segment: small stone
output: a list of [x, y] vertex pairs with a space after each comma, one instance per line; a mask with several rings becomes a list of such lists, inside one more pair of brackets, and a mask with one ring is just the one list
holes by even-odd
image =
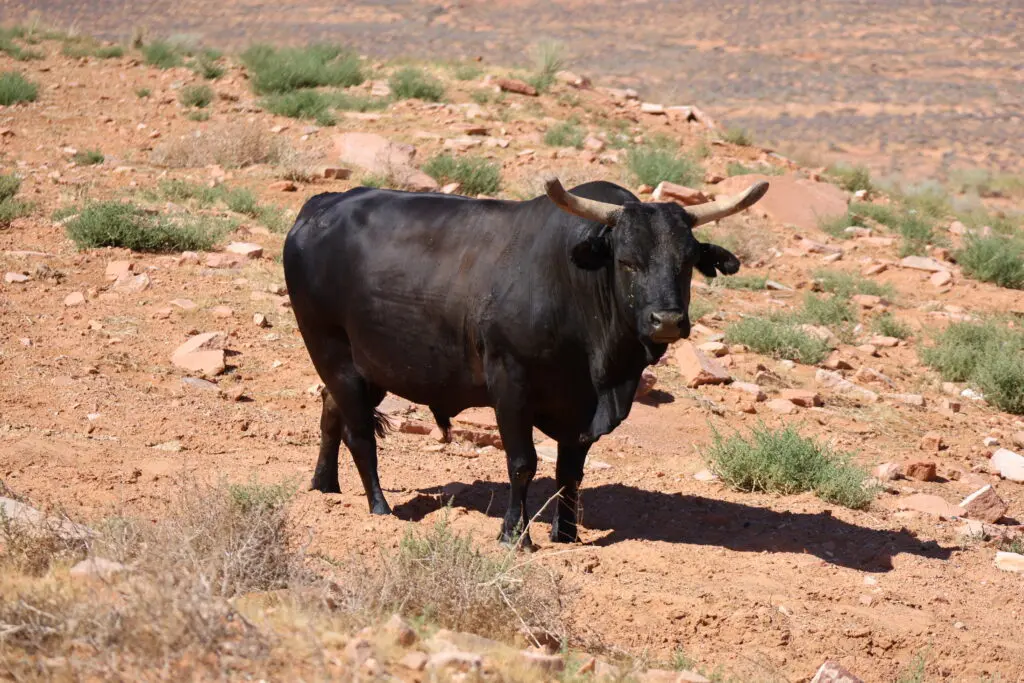
[[413, 651], [405, 654], [399, 661], [399, 665], [412, 671], [423, 671], [426, 667], [428, 660], [428, 656], [424, 653], [417, 651]]
[[863, 294], [856, 294], [851, 297], [851, 300], [862, 308], [867, 309], [871, 309], [880, 305], [884, 302], [880, 296]]
[[866, 276], [870, 276], [879, 274], [886, 271], [888, 269], [888, 265], [883, 263], [880, 263], [871, 265], [862, 270], [862, 274]]
[[73, 292], [65, 297], [63, 302], [66, 307], [76, 307], [85, 304], [85, 297], [83, 293], [79, 292]]
[[281, 180], [271, 183], [267, 188], [268, 190], [274, 192], [294, 192], [298, 190], [297, 186], [294, 182], [287, 180]]
[[997, 551], [994, 562], [996, 568], [1003, 571], [1014, 572], [1024, 572], [1024, 554], [1001, 551]]
[[995, 437], [990, 436], [983, 439], [983, 445], [986, 447], [994, 447], [999, 445], [999, 439]]
[[457, 193], [461, 187], [461, 184], [458, 182], [453, 182], [445, 185], [440, 188], [440, 192], [443, 194], [448, 194], [448, 195]]
[[718, 479], [717, 475], [716, 475], [708, 469], [703, 469], [693, 475], [693, 478], [698, 481], [706, 482], [710, 481], [714, 481]]
[[30, 280], [29, 276], [22, 273], [12, 272], [7, 272], [4, 277], [4, 281], [9, 284], [17, 284], [24, 283]]
[[415, 643], [417, 639], [417, 635], [408, 623], [398, 614], [393, 614], [383, 626], [383, 630], [391, 639], [394, 643], [403, 647], [409, 647]]
[[230, 307], [223, 305], [219, 305], [212, 308], [211, 312], [214, 317], [223, 319], [224, 318], [229, 318], [233, 316], [233, 311]]
[[929, 279], [929, 281], [933, 286], [942, 287], [950, 284], [954, 280], [952, 275], [949, 271], [943, 270], [933, 274]]
[[760, 386], [754, 383], [742, 382], [733, 382], [729, 387], [751, 395], [755, 401], [760, 402], [766, 400], [766, 394]]
[[930, 431], [924, 434], [919, 443], [919, 449], [930, 452], [937, 452], [946, 448], [941, 433]]
[[728, 372], [715, 361], [709, 358], [689, 341], [682, 343], [675, 351], [674, 357], [682, 376], [688, 387], [693, 388], [707, 384], [719, 384], [731, 382], [731, 377]]
[[792, 389], [784, 389], [780, 391], [780, 397], [798, 406], [808, 408], [822, 405], [822, 401], [820, 395], [816, 392], [808, 390]]
[[169, 452], [180, 452], [182, 449], [182, 443], [178, 440], [172, 440], [170, 441], [160, 443], [153, 446], [154, 449]]
[[649, 368], [644, 368], [636, 391], [635, 398], [641, 398], [649, 394], [656, 384], [657, 382], [657, 375]]
[[134, 269], [134, 262], [122, 260], [116, 260], [107, 264], [105, 271], [105, 279], [109, 281], [115, 281], [132, 273]]
[[261, 257], [263, 253], [263, 247], [257, 244], [242, 242], [233, 242], [228, 244], [225, 250], [226, 252], [239, 255], [249, 259], [257, 259]]
[[906, 268], [926, 271], [929, 272], [938, 272], [947, 271], [946, 266], [942, 263], [933, 258], [920, 256], [906, 256], [898, 262], [900, 266]]
[[999, 448], [992, 456], [989, 462], [989, 469], [997, 473], [1002, 477], [1009, 480], [1019, 482], [1024, 482], [1024, 457], [1016, 453], [1005, 448]]
[[810, 683], [863, 683], [862, 679], [859, 678], [835, 662], [827, 661], [821, 665]]
[[698, 205], [709, 201], [709, 197], [702, 192], [698, 190], [666, 181], [663, 181], [657, 185], [653, 192], [652, 197], [655, 201], [664, 202], [676, 202], [685, 206]]
[[727, 345], [721, 342], [714, 341], [710, 341], [699, 345], [697, 348], [709, 356], [720, 357], [729, 354], [729, 349]]
[[920, 481], [934, 481], [937, 477], [937, 467], [934, 462], [916, 461], [908, 464], [905, 469], [906, 477]]
[[186, 371], [208, 376], [214, 376], [224, 371], [225, 367], [225, 356], [223, 348], [227, 336], [222, 332], [212, 332], [193, 336], [172, 353], [171, 362], [177, 367]]
[[269, 328], [271, 324], [265, 315], [261, 313], [257, 313], [253, 315], [253, 322], [257, 327], [264, 328]]
[[534, 87], [518, 79], [506, 78], [498, 78], [493, 81], [501, 90], [531, 96], [538, 96], [538, 91]]
[[875, 467], [872, 473], [875, 478], [881, 481], [894, 481], [902, 476], [902, 468], [899, 464], [893, 463], [884, 463]]
[[482, 656], [478, 654], [463, 652], [455, 650], [450, 650], [433, 654], [428, 659], [427, 664], [427, 668], [432, 669], [453, 669], [464, 672], [477, 671], [481, 668], [483, 661]]
[[228, 253], [214, 253], [207, 255], [206, 262], [206, 266], [213, 269], [234, 268], [242, 264], [244, 258], [238, 254]]
[[139, 293], [147, 289], [150, 284], [150, 278], [144, 273], [132, 276], [130, 272], [122, 275], [112, 284], [112, 290], [134, 293]]
[[959, 505], [966, 510], [966, 516], [971, 519], [979, 520], [990, 523], [995, 523], [1006, 514], [1008, 507], [991, 485], [986, 485], [965, 498]]
[[899, 338], [884, 336], [873, 336], [868, 341], [868, 343], [877, 347], [890, 348], [898, 346], [900, 342]]
[[329, 167], [323, 169], [323, 177], [326, 179], [345, 180], [351, 177], [352, 172], [351, 169], [345, 168]]
[[918, 407], [925, 407], [925, 399], [922, 395], [912, 394], [884, 394], [883, 397], [892, 401]]
[[964, 516], [965, 511], [958, 506], [949, 503], [939, 496], [919, 493], [911, 495], [899, 502], [898, 507], [902, 510], [910, 510], [936, 516], [945, 519]]
[[947, 398], [941, 398], [939, 405], [939, 412], [947, 416], [951, 416], [957, 413], [961, 412], [962, 404], [958, 401]]
[[791, 414], [797, 411], [797, 406], [793, 403], [784, 399], [778, 398], [767, 401], [766, 406], [774, 412], [781, 414]]

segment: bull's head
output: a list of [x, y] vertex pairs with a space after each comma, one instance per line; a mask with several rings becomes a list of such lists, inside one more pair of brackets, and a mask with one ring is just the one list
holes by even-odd
[[757, 202], [768, 190], [768, 182], [758, 182], [740, 194], [704, 204], [685, 208], [675, 203], [645, 203], [630, 201], [620, 205], [584, 198], [568, 193], [554, 176], [545, 179], [546, 194], [563, 211], [602, 224], [602, 228], [591, 233], [573, 248], [572, 261], [583, 269], [614, 268], [617, 297], [635, 318], [636, 328], [645, 344], [664, 345], [688, 336], [691, 328], [688, 313], [692, 272], [695, 268], [706, 277], [713, 278], [719, 272], [730, 276], [738, 271], [740, 264], [736, 256], [720, 246], [699, 242], [693, 235], [694, 228], [739, 212]]

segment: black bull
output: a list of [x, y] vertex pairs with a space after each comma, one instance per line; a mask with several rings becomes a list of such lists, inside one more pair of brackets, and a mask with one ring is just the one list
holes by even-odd
[[311, 487], [322, 492], [338, 492], [338, 449], [343, 441], [352, 454], [373, 514], [390, 514], [377, 474], [376, 436], [383, 435], [386, 420], [375, 410], [387, 391], [430, 408], [446, 433], [452, 417], [471, 406], [493, 406], [506, 453], [511, 492], [499, 539], [529, 546], [527, 492], [538, 465], [531, 434], [534, 426], [558, 442], [556, 481], [559, 494], [550, 537], [557, 542], [575, 541], [578, 488], [589, 447], [627, 418], [643, 368], [657, 361], [671, 342], [689, 335], [688, 309], [693, 268], [709, 277], [738, 271], [737, 257], [720, 247], [696, 241], [692, 228], [741, 210], [758, 200], [768, 188], [762, 182], [736, 197], [687, 209], [672, 203], [642, 203], [624, 188], [608, 182], [588, 182], [566, 193], [556, 178], [547, 179], [547, 195], [519, 202], [359, 188], [314, 196], [302, 208], [284, 244], [284, 272], [297, 323], [313, 363], [324, 383], [320, 452]]

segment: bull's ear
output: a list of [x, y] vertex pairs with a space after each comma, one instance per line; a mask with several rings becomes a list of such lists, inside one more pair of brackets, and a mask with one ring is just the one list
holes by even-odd
[[606, 228], [592, 233], [572, 247], [571, 254], [571, 260], [578, 267], [585, 270], [597, 270], [612, 262], [612, 250], [609, 230]]
[[740, 267], [740, 262], [736, 256], [727, 250], [717, 245], [706, 243], [701, 243], [699, 256], [696, 266], [697, 270], [706, 277], [711, 278], [716, 277], [716, 271], [726, 275], [736, 274]]

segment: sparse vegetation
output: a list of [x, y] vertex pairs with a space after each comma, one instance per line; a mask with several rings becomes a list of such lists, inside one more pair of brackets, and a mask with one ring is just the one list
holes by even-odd
[[920, 349], [920, 354], [923, 360], [937, 370], [945, 380], [957, 382], [968, 382], [976, 386], [991, 404], [1004, 411], [1016, 414], [1024, 414], [1024, 332], [1017, 328], [1010, 328], [995, 321], [988, 321], [980, 323], [954, 323], [936, 337], [934, 347]]
[[34, 83], [25, 79], [19, 72], [4, 72], [0, 77], [0, 106], [7, 106], [24, 102], [34, 102], [38, 95], [38, 86]]
[[994, 234], [987, 237], [968, 235], [962, 248], [956, 252], [955, 257], [967, 276], [986, 282], [991, 282], [1001, 287], [1024, 290], [1024, 235], [1012, 237]]
[[386, 109], [389, 104], [389, 100], [385, 98], [377, 98], [358, 95], [345, 92], [326, 93], [325, 95], [333, 108], [343, 111], [350, 111], [363, 112], [381, 110]]
[[760, 164], [755, 167], [749, 167], [740, 162], [735, 161], [731, 161], [727, 163], [726, 173], [729, 177], [734, 176], [752, 174], [777, 175], [782, 175], [786, 172], [784, 168], [768, 164]]
[[825, 297], [807, 293], [804, 298], [804, 308], [796, 315], [800, 322], [837, 328], [842, 328], [857, 321], [857, 315], [847, 298], [839, 296]]
[[708, 301], [704, 299], [697, 299], [691, 298], [688, 314], [691, 321], [696, 321], [714, 310], [714, 306]]
[[261, 128], [239, 123], [218, 126], [167, 142], [154, 150], [152, 160], [156, 165], [174, 168], [194, 168], [216, 163], [225, 168], [237, 168], [262, 163], [279, 163], [286, 157], [286, 149], [282, 141], [272, 137]]
[[856, 192], [861, 190], [870, 191], [873, 189], [869, 170], [863, 166], [836, 165], [829, 168], [828, 174], [835, 183], [844, 189], [851, 192]]
[[210, 187], [179, 179], [164, 179], [158, 185], [156, 191], [144, 192], [142, 196], [149, 201], [169, 201], [201, 209], [211, 207], [219, 203], [231, 211], [255, 219], [273, 232], [283, 232], [287, 216], [285, 211], [272, 205], [260, 204], [256, 196], [251, 190], [244, 188], [232, 188], [222, 185]]
[[524, 80], [530, 84], [540, 93], [546, 92], [554, 83], [556, 74], [565, 67], [565, 54], [564, 47], [560, 42], [541, 42], [534, 48], [533, 53], [535, 65], [535, 71]]
[[[17, 44], [14, 39], [19, 38], [25, 39], [27, 37], [25, 32], [21, 31], [4, 29], [0, 28], [0, 52], [18, 61], [26, 61], [42, 59], [44, 55], [39, 51], [24, 47]], [[27, 39], [26, 42], [32, 42]]]
[[137, 97], [141, 99], [150, 97], [149, 96], [153, 93], [149, 88], [141, 87], [134, 90]]
[[479, 89], [471, 92], [470, 97], [472, 101], [479, 105], [485, 105], [491, 101], [491, 94], [485, 90]]
[[700, 165], [688, 157], [680, 154], [662, 141], [655, 141], [647, 144], [635, 146], [630, 149], [627, 156], [627, 165], [636, 182], [653, 186], [665, 181], [691, 186], [701, 182], [703, 178], [703, 170]]
[[186, 118], [192, 121], [201, 122], [206, 121], [210, 119], [210, 113], [208, 110], [204, 110], [196, 109], [197, 110], [192, 110], [186, 113]]
[[728, 289], [758, 291], [766, 289], [767, 278], [762, 276], [752, 275], [734, 275], [726, 277], [717, 277], [712, 280], [715, 286], [719, 286]]
[[182, 65], [183, 59], [179, 46], [167, 41], [161, 40], [157, 40], [144, 45], [141, 49], [144, 61], [150, 65], [162, 69], [169, 69]]
[[729, 127], [722, 135], [722, 139], [728, 143], [740, 146], [749, 146], [753, 144], [753, 137], [746, 129], [734, 127]]
[[555, 147], [572, 147], [577, 149], [581, 149], [586, 135], [584, 129], [580, 127], [576, 121], [571, 120], [555, 124], [547, 130], [544, 136], [544, 140], [545, 144]]
[[815, 280], [823, 291], [835, 294], [839, 298], [845, 300], [856, 294], [864, 294], [890, 298], [894, 297], [895, 292], [891, 285], [881, 284], [873, 280], [856, 275], [836, 270], [817, 270], [813, 275]]
[[124, 48], [119, 45], [110, 45], [104, 46], [91, 39], [66, 40], [62, 46], [61, 53], [65, 56], [76, 59], [91, 57], [102, 59], [121, 58], [124, 54]]
[[207, 80], [216, 80], [223, 76], [226, 71], [225, 67], [218, 63], [220, 56], [212, 51], [202, 51], [195, 59], [192, 65], [193, 70]]
[[259, 94], [283, 93], [295, 90], [325, 86], [347, 87], [361, 84], [365, 79], [357, 56], [337, 46], [319, 44], [303, 48], [277, 48], [266, 45], [253, 45], [241, 55], [242, 61], [249, 71], [254, 91]]
[[775, 431], [763, 425], [752, 429], [749, 440], [737, 432], [726, 438], [715, 430], [712, 445], [705, 456], [709, 465], [726, 484], [738, 490], [786, 495], [812, 491], [825, 501], [856, 509], [863, 509], [874, 499], [877, 489], [867, 483], [868, 474], [851, 463], [852, 455], [833, 451], [830, 447], [801, 436], [792, 425]]
[[891, 313], [887, 312], [882, 314], [875, 319], [873, 327], [877, 334], [900, 339], [906, 339], [912, 335], [912, 330], [907, 324], [900, 321]]
[[913, 254], [923, 254], [927, 245], [936, 243], [936, 237], [933, 230], [932, 222], [925, 217], [914, 213], [907, 213], [898, 222], [897, 229], [901, 235], [902, 240], [899, 252], [900, 256], [905, 256]]
[[31, 204], [16, 199], [21, 183], [21, 179], [11, 173], [10, 175], [0, 175], [0, 229], [8, 227], [14, 219], [28, 214], [31, 209]]
[[400, 99], [418, 99], [433, 102], [439, 102], [444, 98], [445, 92], [444, 85], [437, 79], [422, 69], [410, 66], [400, 69], [391, 75], [389, 83], [393, 96]]
[[470, 81], [479, 78], [483, 72], [482, 68], [477, 63], [466, 62], [462, 62], [452, 66], [452, 72], [455, 78], [460, 81]]
[[327, 96], [318, 91], [310, 89], [303, 89], [269, 95], [263, 98], [262, 105], [269, 111], [275, 114], [299, 119], [314, 120], [318, 125], [327, 126], [333, 126], [336, 122], [336, 118], [330, 109], [331, 104]]
[[762, 317], [747, 317], [729, 326], [725, 332], [727, 343], [744, 344], [757, 353], [807, 364], [815, 364], [821, 362], [829, 354], [829, 347], [826, 342], [803, 331], [795, 321], [788, 319], [777, 319]]
[[105, 156], [98, 150], [81, 150], [72, 155], [72, 159], [76, 164], [80, 166], [97, 165], [103, 163]]
[[179, 96], [179, 100], [183, 106], [188, 107], [205, 108], [215, 99], [215, 93], [212, 88], [204, 84], [199, 85], [189, 85], [182, 88]]
[[455, 157], [445, 154], [432, 157], [423, 167], [423, 171], [441, 183], [459, 182], [461, 193], [471, 196], [482, 194], [491, 195], [497, 192], [500, 186], [500, 165], [486, 159], [475, 157]]
[[66, 232], [79, 249], [106, 247], [121, 247], [142, 252], [169, 252], [209, 250], [229, 227], [224, 221], [202, 216], [170, 217], [151, 213], [135, 205], [113, 201], [88, 203], [79, 213], [66, 224]]

